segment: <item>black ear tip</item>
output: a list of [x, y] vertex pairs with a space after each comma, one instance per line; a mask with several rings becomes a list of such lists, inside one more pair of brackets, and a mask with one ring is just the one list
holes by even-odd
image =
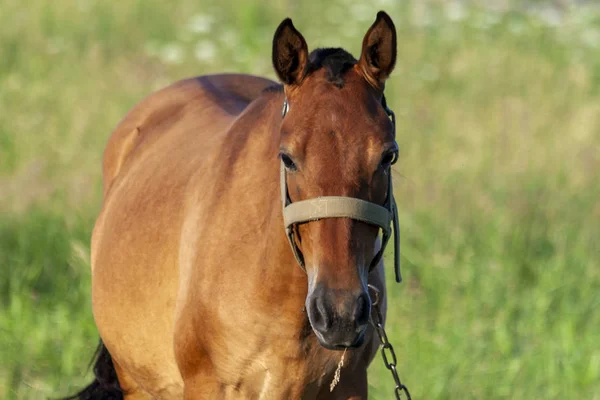
[[294, 26], [291, 18], [287, 17], [281, 22], [277, 30], [277, 31], [281, 31], [286, 28], [290, 28], [295, 31], [296, 30]]
[[388, 26], [395, 28], [394, 24], [391, 18], [386, 12], [381, 10], [381, 11], [378, 12], [376, 18], [376, 22], [379, 21], [383, 19]]
[[297, 34], [299, 33], [293, 24], [292, 19], [288, 17], [289, 18], [286, 18], [281, 22], [276, 30], [274, 36], [276, 40], [279, 37], [285, 32], [289, 34], [290, 32], [293, 33]]

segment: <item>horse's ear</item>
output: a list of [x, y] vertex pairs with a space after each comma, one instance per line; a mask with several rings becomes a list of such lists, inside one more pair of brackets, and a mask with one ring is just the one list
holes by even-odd
[[273, 41], [272, 60], [275, 71], [282, 82], [287, 85], [297, 84], [302, 80], [308, 59], [308, 50], [306, 42], [302, 35], [295, 28], [290, 18], [286, 18], [279, 26], [275, 33]]
[[393, 22], [389, 15], [382, 11], [377, 13], [376, 20], [367, 32], [363, 40], [360, 60], [359, 65], [365, 77], [370, 84], [378, 88], [383, 88], [385, 81], [394, 69], [396, 59], [397, 43], [396, 30]]

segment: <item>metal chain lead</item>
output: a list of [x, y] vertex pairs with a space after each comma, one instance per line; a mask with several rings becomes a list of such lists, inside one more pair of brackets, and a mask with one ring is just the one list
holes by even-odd
[[386, 367], [391, 373], [396, 384], [394, 392], [397, 400], [401, 400], [401, 395], [403, 391], [407, 398], [407, 399], [412, 400], [408, 388], [403, 384], [402, 384], [397, 371], [397, 360], [395, 352], [388, 338], [382, 323], [383, 319], [379, 305], [379, 290], [374, 286], [369, 284], [368, 286], [375, 294], [375, 299], [372, 304], [374, 312], [371, 315], [371, 322], [375, 329], [381, 341], [381, 353]]

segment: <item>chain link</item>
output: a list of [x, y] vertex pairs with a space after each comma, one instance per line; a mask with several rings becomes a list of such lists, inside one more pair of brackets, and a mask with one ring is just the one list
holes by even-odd
[[368, 286], [375, 294], [375, 299], [372, 304], [373, 308], [373, 312], [371, 314], [371, 322], [375, 329], [381, 341], [381, 353], [386, 367], [391, 373], [395, 382], [395, 388], [394, 392], [397, 400], [401, 400], [401, 394], [404, 393], [408, 400], [411, 400], [411, 396], [407, 387], [401, 383], [396, 367], [397, 365], [397, 358], [393, 347], [389, 341], [383, 325], [383, 319], [381, 311], [379, 307], [379, 290], [374, 286], [369, 284]]

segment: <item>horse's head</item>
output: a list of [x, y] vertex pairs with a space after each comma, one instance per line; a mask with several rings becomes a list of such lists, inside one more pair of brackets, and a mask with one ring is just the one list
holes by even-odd
[[[275, 70], [283, 84], [286, 97], [280, 140], [280, 155], [284, 169], [282, 182], [284, 201], [292, 204], [333, 195], [356, 199], [385, 207], [389, 202], [390, 169], [397, 156], [394, 128], [383, 104], [384, 83], [394, 68], [396, 57], [396, 34], [392, 19], [383, 12], [379, 12], [375, 21], [364, 37], [361, 56], [358, 61], [342, 49], [318, 49], [309, 54], [306, 42], [289, 19], [284, 20], [276, 31], [273, 43], [273, 62]], [[321, 345], [330, 348], [356, 347], [362, 344], [370, 315], [371, 303], [367, 290], [368, 276], [379, 249], [379, 227], [358, 218], [328, 215], [321, 219], [318, 215], [309, 221], [292, 225], [289, 232], [293, 247], [308, 276], [308, 293], [306, 304], [310, 322]], [[334, 200], [336, 208], [344, 214], [343, 201]]]

